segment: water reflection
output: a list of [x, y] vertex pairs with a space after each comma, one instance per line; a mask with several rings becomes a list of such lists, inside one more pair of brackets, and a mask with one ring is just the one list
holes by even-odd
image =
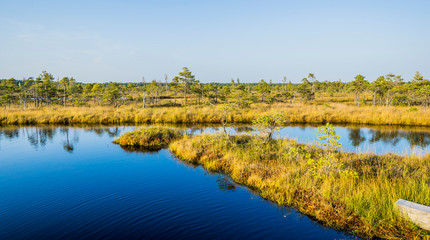
[[409, 142], [412, 146], [416, 146], [425, 147], [429, 146], [430, 142], [429, 134], [427, 133], [418, 132], [418, 133], [411, 134], [407, 134], [406, 138], [407, 138]]
[[238, 126], [240, 127], [236, 127], [234, 128], [235, 132], [240, 133], [251, 133], [253, 130], [254, 129], [248, 126]]
[[[423, 153], [430, 150], [430, 128], [416, 127], [371, 126], [336, 126], [336, 131], [342, 137], [343, 151], [358, 152], [370, 152], [380, 154], [391, 152], [399, 154], [409, 154], [413, 152]], [[68, 127], [63, 126], [59, 127], [52, 126], [20, 127], [13, 126], [0, 128], [0, 143], [5, 140], [10, 141], [23, 137], [35, 150], [46, 147], [48, 143], [53, 142], [53, 138], [58, 135], [63, 139], [62, 144], [62, 148], [69, 153], [73, 153], [79, 142], [78, 128], [86, 132], [91, 132], [100, 137], [106, 136], [113, 139], [128, 131], [132, 131], [138, 127], [147, 127], [151, 125], [144, 126], [90, 126]], [[318, 125], [290, 125], [282, 128], [276, 135], [282, 138], [288, 137], [295, 139], [299, 142], [313, 144], [316, 139]], [[185, 125], [166, 125], [182, 130], [190, 135], [219, 132], [223, 129], [215, 125], [197, 125], [193, 126]], [[254, 127], [243, 125], [226, 128], [232, 134], [255, 134], [256, 130]], [[137, 149], [126, 148], [125, 151], [133, 151]]]
[[191, 127], [187, 129], [187, 134], [194, 135], [202, 134], [204, 130], [203, 128], [195, 127]]
[[56, 129], [52, 128], [25, 128], [25, 133], [30, 144], [37, 149], [40, 147], [44, 147], [47, 144], [48, 140], [52, 140], [56, 133]]
[[151, 148], [138, 146], [120, 146], [124, 151], [129, 152], [136, 152], [147, 153], [156, 152], [162, 149], [161, 147], [155, 147]]
[[216, 181], [218, 185], [219, 189], [224, 190], [222, 191], [232, 192], [236, 191], [236, 187], [232, 180], [227, 177], [223, 175], [219, 174], [217, 177]]
[[360, 145], [366, 140], [362, 135], [361, 129], [350, 129], [349, 138], [351, 141], [352, 146], [356, 147]]
[[[424, 148], [430, 146], [430, 133], [423, 131], [408, 130], [396, 129], [374, 129], [368, 128], [370, 138], [367, 140], [371, 143], [382, 142], [392, 146], [396, 146], [403, 139], [407, 140], [411, 147], [419, 147]], [[358, 146], [362, 143], [366, 141], [366, 139], [363, 135], [361, 128], [348, 128], [349, 132], [349, 138], [353, 146]]]
[[64, 135], [65, 133], [66, 137], [66, 139], [67, 140], [63, 141], [63, 149], [67, 152], [72, 153], [74, 149], [74, 144], [78, 143], [79, 141], [79, 137], [77, 133], [76, 134], [76, 129], [74, 129], [74, 135], [72, 139], [69, 139], [69, 134], [70, 128], [64, 128], [64, 127], [60, 129], [60, 132]]
[[16, 138], [20, 137], [19, 136], [19, 133], [18, 129], [3, 129], [5, 130], [0, 132], [0, 136], [2, 135], [9, 139]]
[[[135, 129], [135, 127], [43, 127], [0, 128], [0, 147], [0, 189], [2, 193], [0, 208], [0, 239], [211, 239], [215, 238], [226, 239], [263, 239], [269, 237], [275, 239], [282, 239], [286, 236], [293, 239], [351, 239], [348, 235], [325, 228], [308, 218], [296, 213], [287, 218], [282, 216], [280, 208], [260, 198], [218, 173], [208, 173], [201, 167], [196, 167], [174, 158], [168, 150], [162, 150], [155, 153], [128, 153], [118, 146], [112, 144], [113, 136]], [[202, 128], [196, 132], [208, 130]]]
[[101, 137], [102, 136], [105, 134], [106, 134], [110, 137], [119, 137], [121, 134], [121, 130], [124, 129], [124, 126], [103, 127], [97, 126], [87, 126], [89, 127], [84, 127], [84, 130], [88, 132], [92, 132]]
[[387, 144], [389, 144], [393, 146], [396, 146], [400, 139], [400, 132], [397, 130], [383, 130], [385, 131], [369, 129], [370, 135], [371, 133], [371, 137], [369, 140], [369, 142], [375, 143], [373, 142], [383, 142]]
[[[77, 131], [78, 128], [61, 126], [63, 127], [48, 126], [34, 127], [19, 127], [13, 126], [11, 127], [6, 127], [0, 128], [0, 143], [2, 139], [10, 141], [19, 138], [21, 134], [33, 148], [37, 150], [46, 147], [49, 142], [54, 142], [53, 139], [58, 135], [63, 139], [62, 143], [63, 149], [67, 152], [71, 153], [75, 150], [75, 146], [79, 143], [79, 135]], [[124, 127], [115, 126], [117, 127], [84, 127], [83, 130], [88, 132], [92, 132], [101, 137], [105, 135], [105, 134], [111, 138], [118, 137]]]

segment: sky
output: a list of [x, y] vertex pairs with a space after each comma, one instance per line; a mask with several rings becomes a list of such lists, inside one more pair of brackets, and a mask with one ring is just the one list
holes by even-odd
[[39, 1], [0, 0], [0, 79], [37, 76], [44, 70], [58, 77], [73, 77], [80, 82], [140, 82], [143, 75], [147, 81], [163, 80], [166, 73], [170, 79], [187, 66], [201, 82], [227, 82], [239, 78], [241, 82], [257, 82], [262, 79], [278, 82], [285, 76], [292, 82], [297, 82], [313, 72], [319, 81], [352, 81], [357, 74], [362, 74], [371, 82], [379, 76], [391, 73], [402, 75], [406, 81], [410, 80], [416, 71], [420, 71], [426, 78], [430, 78], [430, 1], [422, 0], [355, 0], [327, 1], [221, 0], [180, 0], [116, 1], [102, 0]]

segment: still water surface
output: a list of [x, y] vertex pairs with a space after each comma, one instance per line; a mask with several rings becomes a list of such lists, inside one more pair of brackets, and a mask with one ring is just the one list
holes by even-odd
[[236, 185], [223, 175], [209, 173], [200, 167], [187, 165], [177, 159], [167, 150], [148, 153], [127, 151], [110, 142], [121, 133], [135, 128], [133, 127], [97, 127], [85, 128], [63, 127], [29, 127], [15, 128], [0, 128], [0, 239], [155, 239], [354, 239], [354, 237], [324, 227], [291, 209], [278, 206], [262, 199], [244, 187]]

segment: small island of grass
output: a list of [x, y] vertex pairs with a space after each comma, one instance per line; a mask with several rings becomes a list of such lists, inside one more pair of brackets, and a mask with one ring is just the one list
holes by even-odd
[[130, 132], [124, 134], [113, 142], [122, 146], [138, 146], [147, 149], [160, 149], [167, 146], [171, 142], [179, 138], [183, 135], [178, 131], [173, 129], [161, 127], [152, 127], [148, 128], [143, 128]]

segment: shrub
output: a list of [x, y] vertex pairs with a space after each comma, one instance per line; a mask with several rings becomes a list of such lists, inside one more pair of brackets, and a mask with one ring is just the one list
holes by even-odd
[[280, 126], [286, 122], [285, 118], [283, 114], [281, 113], [267, 113], [269, 114], [264, 114], [260, 116], [253, 120], [253, 125], [255, 125], [258, 129], [263, 137], [266, 141], [270, 141], [272, 138], [273, 133], [278, 130], [279, 130]]
[[411, 112], [417, 112], [418, 110], [419, 109], [415, 107], [411, 107], [406, 111]]
[[343, 176], [348, 177], [357, 177], [358, 173], [354, 171], [350, 170], [344, 168], [343, 164], [340, 162], [338, 150], [342, 147], [342, 144], [338, 141], [341, 137], [337, 135], [335, 129], [331, 124], [327, 123], [326, 125], [318, 128], [318, 133], [317, 137], [319, 141], [315, 143], [326, 151], [318, 153], [314, 158], [309, 157], [308, 163], [311, 167], [313, 175], [318, 179], [324, 178], [334, 174]]
[[235, 105], [230, 103], [226, 103], [222, 105], [218, 108], [222, 111], [222, 120], [223, 132], [227, 135], [229, 135], [226, 130], [226, 126], [229, 122], [232, 126], [233, 122], [234, 124], [233, 113], [236, 109]]

